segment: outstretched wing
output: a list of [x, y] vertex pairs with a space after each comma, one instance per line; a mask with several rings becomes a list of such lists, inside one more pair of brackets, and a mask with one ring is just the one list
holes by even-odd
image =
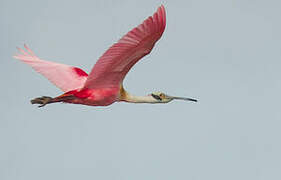
[[18, 48], [18, 50], [22, 53], [12, 57], [20, 60], [29, 65], [36, 71], [40, 73], [44, 76], [50, 81], [63, 91], [65, 92], [76, 89], [82, 88], [88, 76], [84, 71], [79, 68], [57, 63], [47, 61], [39, 59], [25, 44], [24, 46], [27, 51], [22, 50], [24, 49]]
[[148, 17], [144, 22], [129, 32], [124, 36], [116, 43], [107, 50], [99, 59], [92, 69], [86, 82], [84, 88], [87, 89], [97, 88], [112, 87], [119, 87], [127, 73], [131, 69], [134, 64], [144, 56], [150, 53], [155, 44], [160, 38], [164, 31], [166, 23], [166, 19], [164, 6], [162, 4], [158, 9], [153, 16]]

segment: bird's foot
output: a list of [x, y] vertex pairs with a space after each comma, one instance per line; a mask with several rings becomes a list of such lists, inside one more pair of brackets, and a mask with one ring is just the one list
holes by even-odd
[[42, 96], [43, 97], [39, 97], [31, 100], [31, 104], [41, 104], [37, 107], [42, 107], [46, 105], [47, 104], [51, 103], [53, 99], [52, 97]]

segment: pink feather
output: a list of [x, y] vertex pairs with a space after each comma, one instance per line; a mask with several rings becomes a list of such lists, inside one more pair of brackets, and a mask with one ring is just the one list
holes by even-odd
[[103, 106], [108, 105], [119, 100], [120, 92], [120, 86], [128, 71], [144, 56], [150, 53], [155, 44], [160, 38], [165, 30], [166, 22], [166, 18], [164, 6], [162, 4], [158, 9], [153, 16], [148, 17], [143, 23], [131, 30], [116, 43], [111, 46], [99, 59], [92, 69], [89, 75], [79, 68], [57, 63], [41, 60], [25, 45], [24, 46], [27, 51], [19, 48], [18, 49], [21, 54], [14, 56], [14, 58], [18, 59], [29, 65], [48, 79], [63, 91], [67, 92], [62, 95], [55, 98], [45, 97], [37, 98], [31, 101], [32, 103], [43, 104], [43, 106], [47, 103], [60, 102], [64, 102], [89, 105], [98, 106], [96, 105]]
[[84, 71], [76, 67], [73, 67], [63, 64], [56, 63], [39, 59], [25, 44], [24, 46], [27, 51], [27, 52], [20, 48], [17, 49], [23, 54], [20, 54], [13, 57], [17, 59], [18, 59], [25, 63], [29, 65], [36, 71], [40, 73], [44, 76], [59, 88], [63, 91], [65, 92], [76, 89], [82, 88], [88, 76]]
[[127, 73], [132, 67], [135, 64], [144, 56], [150, 53], [155, 44], [160, 38], [165, 30], [166, 22], [165, 10], [163, 5], [158, 8], [156, 13], [152, 17], [148, 17], [144, 22], [129, 32], [124, 36], [116, 43], [107, 50], [99, 59], [91, 71], [87, 80], [84, 87], [89, 89], [111, 87], [119, 87]]

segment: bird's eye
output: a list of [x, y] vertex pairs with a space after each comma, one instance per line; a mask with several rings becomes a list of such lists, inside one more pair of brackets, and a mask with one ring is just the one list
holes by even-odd
[[162, 100], [160, 96], [153, 94], [151, 94], [153, 98], [155, 98], [157, 100], [161, 101]]
[[165, 97], [164, 93], [160, 93], [160, 95], [159, 95], [161, 99]]

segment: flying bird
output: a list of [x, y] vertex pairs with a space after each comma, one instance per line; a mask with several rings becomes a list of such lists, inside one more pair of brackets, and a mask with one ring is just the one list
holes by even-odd
[[13, 57], [29, 65], [36, 71], [43, 75], [51, 82], [64, 92], [62, 95], [53, 98], [46, 96], [39, 97], [31, 100], [31, 104], [39, 104], [39, 108], [48, 104], [60, 102], [86, 105], [93, 106], [107, 106], [115, 102], [146, 103], [167, 103], [173, 100], [183, 100], [197, 102], [196, 99], [181, 97], [171, 96], [161, 92], [155, 92], [145, 96], [136, 96], [129, 93], [123, 88], [123, 80], [128, 72], [141, 58], [150, 53], [156, 43], [161, 37], [165, 29], [166, 23], [166, 15], [164, 6], [162, 4], [153, 15], [149, 17], [141, 24], [130, 31], [125, 35], [116, 43], [111, 46], [98, 60], [89, 74], [88, 74], [80, 68], [43, 60], [38, 57], [25, 45], [24, 46], [25, 50], [18, 48], [19, 53]]

